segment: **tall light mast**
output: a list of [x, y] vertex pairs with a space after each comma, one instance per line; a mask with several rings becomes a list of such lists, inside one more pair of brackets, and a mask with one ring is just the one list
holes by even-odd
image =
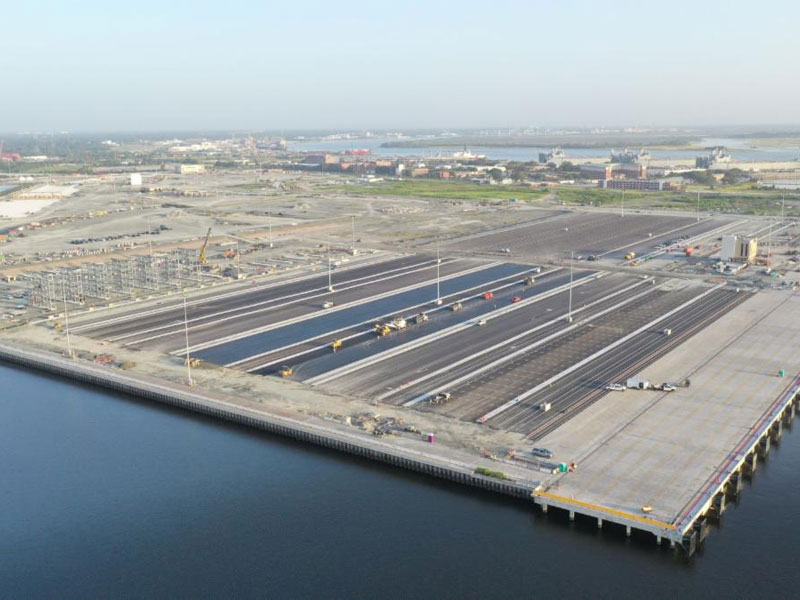
[[440, 250], [439, 245], [437, 239], [437, 248], [436, 271], [436, 305], [441, 305], [442, 303], [440, 292]]
[[333, 292], [335, 291], [332, 285], [332, 262], [330, 252], [330, 245], [328, 248], [328, 291]]
[[68, 307], [66, 293], [66, 284], [62, 279], [62, 289], [64, 305], [65, 326], [67, 347], [67, 355], [70, 359], [73, 357], [69, 327]]
[[571, 252], [570, 267], [570, 279], [569, 290], [568, 313], [566, 321], [570, 323], [572, 322], [572, 298], [573, 276], [573, 269], [574, 255], [574, 251]]
[[184, 320], [185, 342], [185, 358], [187, 370], [187, 382], [189, 386], [192, 386], [193, 384], [191, 372], [191, 362], [189, 350], [188, 325], [187, 308], [187, 303], [185, 295], [183, 298]]

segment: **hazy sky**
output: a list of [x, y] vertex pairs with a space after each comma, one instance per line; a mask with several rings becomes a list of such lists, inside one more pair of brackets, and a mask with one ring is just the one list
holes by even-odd
[[183, 2], [170, 0], [40, 2], [36, 0], [2, 2], [0, 44], [0, 131], [85, 130], [476, 127], [530, 125], [630, 125], [800, 123], [800, 4], [796, 1], [690, 1], [540, 0], [448, 1], [321, 0]]

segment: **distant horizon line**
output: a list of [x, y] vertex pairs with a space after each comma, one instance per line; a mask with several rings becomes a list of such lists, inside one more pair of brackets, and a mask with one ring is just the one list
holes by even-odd
[[[494, 135], [502, 135], [502, 131], [537, 129], [547, 132], [555, 132], [566, 130], [588, 133], [594, 130], [635, 134], [652, 132], [699, 133], [703, 130], [743, 130], [748, 133], [757, 133], [759, 129], [766, 130], [770, 133], [800, 133], [800, 122], [796, 123], [764, 123], [701, 125], [697, 124], [683, 125], [567, 125], [541, 126], [537, 125], [499, 126], [464, 126], [454, 127], [442, 126], [420, 127], [348, 127], [342, 128], [316, 127], [298, 128], [294, 127], [272, 128], [179, 128], [116, 129], [34, 130], [0, 131], [0, 136], [59, 135], [90, 135], [94, 136], [109, 135], [176, 134], [254, 134], [258, 133], [285, 134], [356, 134], [373, 133], [377, 134], [402, 133], [472, 133], [488, 130], [495, 130]], [[781, 131], [781, 129], [795, 130], [797, 131]]]

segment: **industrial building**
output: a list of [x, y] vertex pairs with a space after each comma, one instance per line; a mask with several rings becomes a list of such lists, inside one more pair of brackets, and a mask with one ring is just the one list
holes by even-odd
[[654, 191], [662, 191], [671, 189], [672, 185], [669, 181], [663, 180], [649, 180], [638, 178], [633, 179], [609, 179], [603, 180], [598, 183], [598, 187], [606, 189], [629, 190]]
[[722, 239], [721, 253], [720, 257], [723, 262], [744, 262], [749, 263], [754, 261], [756, 257], [758, 248], [758, 242], [756, 238], [733, 235], [724, 235]]
[[602, 164], [586, 163], [579, 166], [581, 177], [592, 179], [597, 179], [604, 180], [611, 179], [613, 171], [614, 165], [608, 163]]
[[606, 180], [614, 178], [645, 179], [647, 175], [647, 166], [636, 162], [629, 162], [627, 163], [605, 163], [601, 164], [591, 163], [585, 163], [579, 166], [581, 177], [592, 179]]
[[180, 164], [180, 175], [195, 174], [201, 174], [205, 173], [205, 166], [198, 164]]

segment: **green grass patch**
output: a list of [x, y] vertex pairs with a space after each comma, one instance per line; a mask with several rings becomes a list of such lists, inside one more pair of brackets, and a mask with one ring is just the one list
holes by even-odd
[[525, 186], [493, 186], [457, 181], [417, 180], [381, 182], [375, 184], [339, 186], [329, 187], [325, 190], [360, 195], [398, 196], [442, 198], [451, 199], [495, 200], [517, 199], [521, 201], [539, 200], [549, 193], [545, 190], [535, 190]]
[[511, 480], [511, 477], [500, 471], [493, 470], [483, 467], [477, 467], [473, 473], [502, 480]]
[[[781, 214], [781, 193], [770, 191], [756, 191], [732, 185], [733, 189], [724, 191], [710, 191], [706, 189], [701, 192], [699, 207], [701, 211], [768, 216]], [[625, 208], [676, 209], [692, 211], [697, 208], [697, 187], [694, 191], [680, 192], [659, 192], [625, 191]], [[563, 188], [556, 191], [557, 199], [567, 204], [601, 206], [620, 206], [623, 192], [616, 190], [585, 188], [581, 189]], [[800, 193], [786, 194], [785, 216], [795, 216], [800, 214], [797, 205], [800, 201]]]

